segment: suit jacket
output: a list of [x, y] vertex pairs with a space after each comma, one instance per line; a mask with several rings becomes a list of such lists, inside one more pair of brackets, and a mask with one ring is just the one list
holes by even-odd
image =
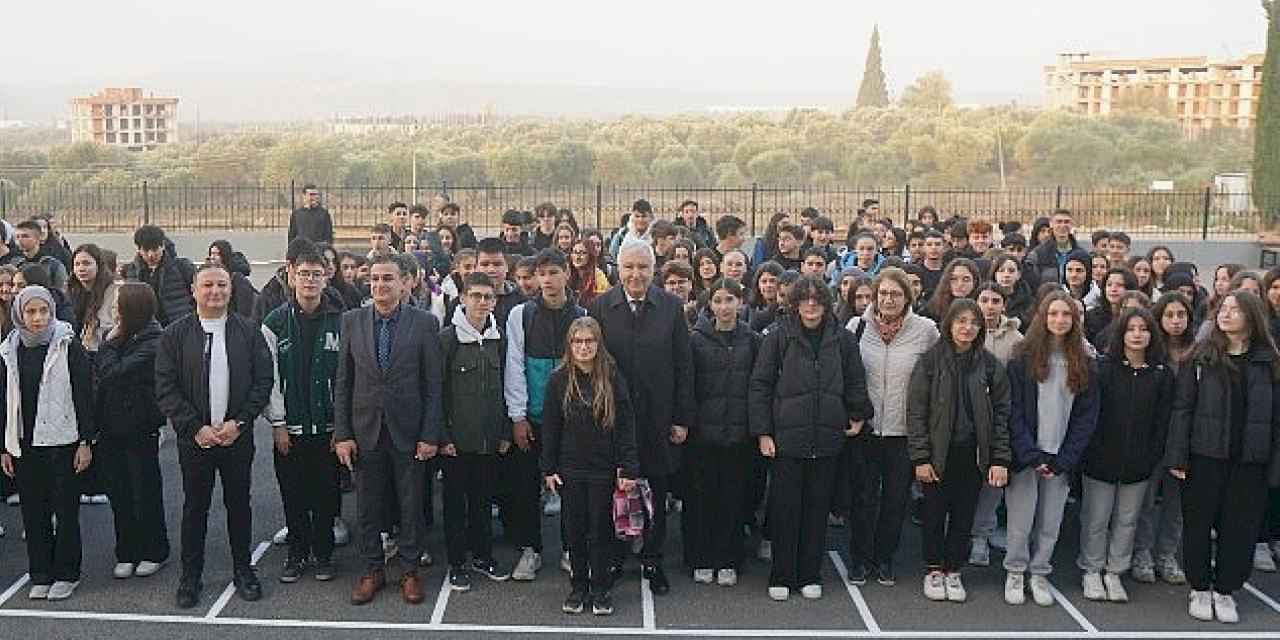
[[429, 312], [402, 304], [386, 372], [377, 363], [375, 312], [373, 306], [349, 311], [342, 315], [340, 346], [334, 401], [334, 431], [336, 441], [355, 440], [360, 449], [375, 449], [384, 423], [395, 450], [412, 451], [418, 442], [439, 444], [444, 437], [442, 395], [443, 363], [439, 339], [439, 323]]
[[672, 474], [679, 465], [679, 450], [669, 443], [670, 427], [674, 424], [691, 427], [696, 419], [696, 405], [693, 395], [693, 362], [689, 334], [681, 301], [674, 295], [652, 286], [648, 289], [640, 313], [634, 315], [620, 284], [597, 298], [591, 306], [590, 313], [602, 326], [607, 350], [615, 359], [627, 382], [635, 415], [635, 435], [640, 456], [642, 474], [646, 476]]

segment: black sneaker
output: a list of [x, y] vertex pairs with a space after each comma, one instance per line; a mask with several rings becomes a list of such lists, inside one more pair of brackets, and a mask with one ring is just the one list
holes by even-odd
[[858, 586], [866, 585], [867, 577], [867, 571], [865, 565], [861, 562], [855, 562], [850, 565], [848, 572], [848, 582], [853, 585]]
[[298, 582], [307, 564], [306, 560], [289, 557], [284, 563], [279, 576], [279, 582], [289, 584]]
[[471, 568], [476, 571], [495, 581], [505, 581], [510, 578], [510, 572], [500, 568], [492, 558], [487, 559], [477, 559], [473, 560]]
[[894, 586], [896, 583], [896, 575], [891, 561], [877, 563], [875, 570], [876, 581], [883, 586]]
[[597, 616], [603, 616], [612, 615], [614, 610], [610, 593], [606, 591], [592, 596], [592, 613]]
[[662, 567], [657, 565], [645, 565], [642, 570], [642, 576], [649, 581], [650, 588], [653, 594], [658, 595], [664, 595], [668, 593], [670, 589], [670, 585], [668, 580]]
[[569, 614], [580, 614], [584, 610], [584, 606], [587, 599], [587, 593], [584, 589], [574, 588], [564, 602], [562, 606], [562, 612]]
[[470, 575], [470, 571], [463, 566], [455, 566], [450, 568], [449, 579], [450, 589], [459, 592], [465, 592], [470, 590], [472, 586]]
[[260, 600], [262, 596], [262, 589], [261, 584], [253, 568], [249, 566], [245, 566], [234, 570], [233, 577], [233, 582], [237, 593], [242, 600], [250, 602]]
[[318, 559], [315, 564], [315, 579], [318, 581], [331, 581], [335, 576], [335, 565], [331, 559]]
[[198, 603], [202, 585], [199, 578], [189, 578], [183, 575], [176, 593], [176, 604], [178, 608], [185, 609], [189, 609], [195, 607]]

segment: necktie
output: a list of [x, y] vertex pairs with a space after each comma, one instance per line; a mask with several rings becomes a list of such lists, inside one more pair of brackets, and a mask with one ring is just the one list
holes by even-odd
[[634, 318], [639, 318], [642, 302], [638, 300], [632, 300], [630, 303]]
[[390, 321], [385, 319], [379, 319], [378, 324], [377, 349], [377, 358], [380, 369], [384, 370], [388, 367], [390, 340], [389, 329]]

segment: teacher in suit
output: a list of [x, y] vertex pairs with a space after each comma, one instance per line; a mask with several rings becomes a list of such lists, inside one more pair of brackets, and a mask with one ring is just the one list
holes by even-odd
[[[437, 320], [426, 311], [401, 303], [403, 283], [400, 266], [389, 257], [372, 260], [368, 281], [373, 302], [371, 306], [343, 314], [335, 394], [335, 449], [340, 462], [356, 474], [360, 550], [368, 569], [357, 581], [350, 600], [357, 605], [370, 602], [386, 583], [380, 534], [386, 501], [395, 499], [402, 523], [398, 556], [403, 572], [400, 582], [402, 599], [411, 604], [421, 603], [425, 597], [417, 566], [425, 531], [424, 496], [426, 461], [435, 456], [443, 433], [442, 392], [442, 364]], [[394, 496], [388, 495], [389, 483], [394, 483]]]

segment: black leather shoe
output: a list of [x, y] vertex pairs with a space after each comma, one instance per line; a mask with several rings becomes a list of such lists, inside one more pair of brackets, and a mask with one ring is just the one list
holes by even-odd
[[622, 581], [625, 576], [625, 570], [622, 564], [610, 564], [609, 571], [610, 583], [611, 587]]
[[178, 608], [185, 609], [190, 609], [195, 607], [198, 603], [200, 594], [202, 587], [200, 580], [191, 578], [184, 576], [180, 581], [175, 600]]
[[261, 584], [254, 571], [251, 567], [243, 567], [235, 570], [233, 581], [238, 596], [243, 600], [251, 602], [260, 600], [262, 596], [262, 589]]
[[670, 585], [664, 571], [661, 566], [653, 565], [645, 565], [642, 570], [643, 577], [649, 581], [650, 588], [653, 594], [658, 595], [666, 595], [670, 590]]

